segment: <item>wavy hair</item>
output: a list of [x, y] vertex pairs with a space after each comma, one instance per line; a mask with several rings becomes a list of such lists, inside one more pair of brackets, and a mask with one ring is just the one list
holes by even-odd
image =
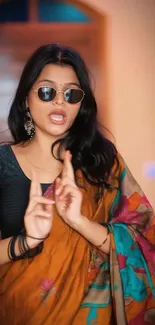
[[108, 183], [108, 179], [111, 172], [112, 167], [117, 159], [117, 151], [113, 143], [102, 134], [99, 130], [97, 120], [97, 105], [91, 87], [90, 77], [86, 66], [80, 55], [74, 50], [66, 46], [62, 46], [58, 44], [49, 44], [40, 47], [32, 54], [24, 68], [10, 111], [8, 118], [8, 123], [10, 131], [14, 140], [14, 144], [22, 143], [29, 139], [24, 127], [24, 122], [26, 106], [26, 99], [29, 92], [45, 65], [50, 64], [67, 65], [72, 66], [79, 80], [81, 88], [85, 91], [85, 95], [78, 114], [74, 122], [68, 131], [67, 135], [63, 138], [58, 140], [53, 144], [51, 149], [52, 153], [55, 145], [59, 143], [58, 148], [58, 159], [60, 160], [61, 149], [65, 148], [71, 151], [72, 155], [72, 163], [75, 171], [80, 169], [88, 182], [95, 185], [99, 185], [101, 189], [111, 187]]

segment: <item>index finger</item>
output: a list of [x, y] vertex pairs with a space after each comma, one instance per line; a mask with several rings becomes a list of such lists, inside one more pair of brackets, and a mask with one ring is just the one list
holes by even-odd
[[37, 179], [36, 173], [33, 171], [32, 172], [32, 178], [30, 188], [30, 192], [29, 197], [31, 198], [33, 196], [40, 196], [42, 195], [42, 191], [41, 186]]
[[74, 176], [74, 172], [73, 167], [71, 161], [72, 156], [70, 152], [71, 151], [67, 151], [65, 152], [64, 163], [62, 173], [62, 178], [67, 176], [70, 179], [74, 181], [75, 177]]

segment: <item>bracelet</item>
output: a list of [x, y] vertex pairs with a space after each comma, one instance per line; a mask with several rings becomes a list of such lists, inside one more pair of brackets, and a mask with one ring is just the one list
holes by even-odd
[[37, 240], [41, 240], [42, 241], [48, 238], [49, 237], [49, 233], [46, 237], [42, 238], [39, 238], [31, 236], [26, 233], [25, 235], [26, 237], [31, 238]]
[[25, 236], [26, 237], [31, 238], [37, 240], [43, 241], [49, 237], [49, 233], [46, 237], [42, 238], [38, 238], [27, 234], [26, 230], [24, 229], [22, 229], [21, 234]]
[[99, 246], [96, 245], [97, 248], [101, 248], [106, 242], [108, 239], [109, 230], [107, 226], [103, 225], [107, 228], [107, 235], [105, 239], [102, 243], [103, 244], [97, 245]]

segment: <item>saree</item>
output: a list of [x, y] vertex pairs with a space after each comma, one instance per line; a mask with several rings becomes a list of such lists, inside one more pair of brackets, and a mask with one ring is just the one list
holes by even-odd
[[[67, 225], [54, 210], [52, 229], [49, 238], [45, 240], [43, 252], [34, 258], [10, 262], [0, 267], [0, 325], [104, 325], [148, 325], [155, 324], [155, 219], [152, 208], [143, 192], [131, 174], [122, 157], [118, 155], [119, 166], [114, 165], [112, 180], [115, 186], [110, 190], [106, 189], [97, 203], [96, 198], [97, 188], [87, 183], [79, 171], [78, 179], [82, 185], [81, 189], [83, 196], [81, 213], [91, 220], [104, 224], [109, 228], [111, 243], [110, 253], [108, 256], [92, 245], [83, 237]], [[44, 195], [51, 198], [53, 194], [53, 189], [51, 185]]]

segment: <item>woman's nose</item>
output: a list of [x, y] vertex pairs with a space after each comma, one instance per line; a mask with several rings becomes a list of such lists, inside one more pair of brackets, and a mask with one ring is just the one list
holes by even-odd
[[61, 105], [64, 103], [65, 99], [64, 100], [64, 95], [63, 91], [57, 91], [56, 96], [54, 100], [55, 103]]

